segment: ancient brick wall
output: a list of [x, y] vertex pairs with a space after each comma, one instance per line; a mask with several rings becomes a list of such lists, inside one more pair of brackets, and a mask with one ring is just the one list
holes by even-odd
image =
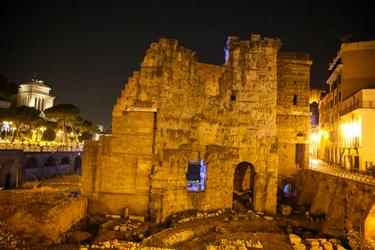
[[365, 232], [365, 221], [375, 203], [375, 187], [370, 185], [317, 172], [305, 170], [303, 174], [299, 175], [297, 179], [296, 185], [298, 193], [298, 204], [310, 207], [310, 213], [313, 215], [325, 215], [325, 219], [322, 232], [329, 235], [347, 237], [349, 231], [354, 231], [360, 233], [362, 237], [369, 232]]
[[[228, 39], [227, 60], [223, 66], [210, 65], [197, 62], [193, 52], [180, 46], [176, 40], [160, 39], [158, 43], [153, 43], [148, 50], [139, 71], [133, 74], [113, 109], [113, 133], [111, 137], [101, 137], [98, 143], [85, 143], [85, 150], [82, 188], [84, 193], [90, 197], [90, 212], [113, 212], [120, 213], [127, 206], [130, 213], [147, 216], [156, 221], [164, 220], [167, 216], [176, 212], [192, 209], [206, 210], [232, 207], [234, 171], [239, 163], [246, 162], [251, 164], [255, 172], [254, 183], [253, 203], [255, 210], [274, 214], [276, 207], [277, 171], [277, 129], [276, 125], [277, 99], [277, 55], [280, 44], [279, 39], [262, 38], [258, 35], [252, 35], [248, 41], [241, 41], [233, 36]], [[201, 192], [191, 192], [187, 190], [186, 174], [189, 161], [203, 160], [207, 166], [206, 189]], [[301, 82], [307, 80], [302, 75]], [[301, 95], [301, 105], [305, 102]]]
[[279, 183], [282, 184], [283, 180], [292, 176], [299, 170], [308, 167], [308, 158], [309, 154], [308, 149], [309, 132], [310, 124], [309, 98], [310, 90], [309, 86], [310, 80], [310, 67], [312, 63], [308, 55], [303, 54], [279, 52], [278, 56], [277, 69], [277, 124], [278, 148], [279, 170]]

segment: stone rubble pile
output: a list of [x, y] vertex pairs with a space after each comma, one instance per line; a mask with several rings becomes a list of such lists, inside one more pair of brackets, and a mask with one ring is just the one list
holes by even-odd
[[223, 249], [234, 250], [238, 250], [257, 249], [263, 249], [263, 246], [259, 240], [258, 241], [246, 240], [234, 240], [222, 239], [220, 243], [221, 244], [217, 246], [211, 245], [207, 246], [207, 250], [219, 250]]
[[0, 221], [0, 249], [14, 249], [18, 247], [26, 245], [25, 244], [25, 242], [17, 237], [17, 236], [7, 230], [6, 229], [6, 224]]
[[197, 211], [195, 215], [186, 216], [182, 216], [175, 221], [176, 224], [186, 223], [192, 221], [203, 219], [215, 218], [220, 216], [222, 215], [224, 221], [229, 222], [229, 220], [237, 221], [242, 220], [253, 220], [262, 219], [270, 221], [272, 221], [275, 219], [271, 216], [266, 215], [262, 212], [256, 212], [252, 210], [243, 211], [239, 212], [236, 212], [232, 210], [227, 211], [222, 209], [217, 210], [209, 212]]
[[365, 243], [365, 249], [371, 250], [375, 250], [375, 240], [369, 239], [367, 239]]
[[125, 223], [122, 223], [118, 225], [114, 225], [113, 230], [115, 231], [119, 231], [124, 232], [133, 231], [135, 229], [139, 228], [139, 226], [143, 223], [139, 222], [134, 222], [130, 220], [126, 220]]
[[163, 240], [163, 244], [168, 246], [170, 245], [174, 245], [174, 244], [182, 242], [190, 239], [194, 236], [194, 232], [190, 229], [188, 229], [174, 234], [167, 238]]
[[279, 209], [280, 209], [281, 214], [285, 216], [289, 216], [292, 212], [293, 209], [292, 208], [290, 205], [280, 205]]
[[360, 235], [358, 231], [351, 229], [348, 232], [347, 236], [349, 243], [349, 244], [353, 250], [359, 250], [360, 242]]
[[81, 246], [79, 250], [100, 249], [109, 249], [128, 250], [175, 250], [171, 248], [154, 247], [144, 246], [143, 246], [139, 243], [127, 241], [123, 241], [115, 239], [115, 240], [100, 242], [96, 244], [89, 245], [85, 245]]
[[200, 219], [214, 218], [219, 216], [225, 211], [220, 209], [214, 212], [207, 212], [197, 211], [196, 215], [194, 216], [186, 217], [181, 219], [176, 222], [179, 224], [184, 223], [195, 220]]
[[303, 240], [302, 238], [297, 235], [293, 234], [289, 234], [289, 236], [290, 242], [295, 250], [346, 250], [341, 244], [341, 242], [337, 239], [333, 238], [329, 239], [322, 238], [314, 239], [309, 239]]

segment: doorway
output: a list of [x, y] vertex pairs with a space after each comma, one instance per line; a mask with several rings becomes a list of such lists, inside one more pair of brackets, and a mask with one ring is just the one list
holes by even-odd
[[7, 173], [5, 177], [5, 183], [4, 187], [5, 189], [9, 189], [11, 186], [11, 173]]
[[239, 211], [244, 210], [253, 209], [254, 193], [255, 182], [255, 178], [256, 172], [255, 174], [254, 166], [250, 163], [246, 162], [242, 162], [237, 165], [234, 173], [233, 184], [233, 200], [232, 209]]

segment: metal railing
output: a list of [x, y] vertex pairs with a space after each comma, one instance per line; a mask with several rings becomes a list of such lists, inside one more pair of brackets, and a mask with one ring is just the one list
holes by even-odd
[[345, 108], [340, 111], [340, 116], [342, 116], [356, 109], [361, 108], [375, 108], [375, 101], [364, 101], [360, 102], [356, 102]]
[[21, 150], [25, 152], [82, 152], [83, 150], [83, 146], [81, 145], [59, 146], [54, 145], [52, 146], [46, 146], [34, 145], [20, 144], [4, 143], [0, 143], [0, 150]]
[[358, 170], [353, 170], [355, 169], [349, 170], [344, 168], [338, 165], [336, 165], [324, 162], [320, 160], [310, 157], [309, 162], [309, 169], [315, 171], [320, 172], [338, 177], [347, 179], [375, 186], [375, 172], [370, 171], [364, 172], [362, 172]]

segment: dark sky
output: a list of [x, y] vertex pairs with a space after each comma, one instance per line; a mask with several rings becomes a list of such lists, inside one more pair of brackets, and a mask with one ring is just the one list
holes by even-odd
[[269, 1], [265, 0], [223, 1], [177, 1], [164, 1], [160, 0], [146, 1], [92, 1], [34, 1], [2, 0], [0, 4], [0, 73], [17, 83], [28, 81], [36, 74], [51, 87], [56, 103], [71, 103], [79, 107], [83, 117], [110, 128], [112, 108], [132, 71], [137, 70], [149, 44], [161, 37], [178, 39], [183, 46], [190, 48], [197, 52], [197, 57], [200, 61], [219, 65], [224, 62], [224, 47], [227, 37], [231, 35], [246, 39], [253, 33], [258, 33], [263, 36], [280, 37], [283, 42], [282, 50], [309, 53], [314, 61], [311, 73], [311, 86], [324, 87], [329, 62], [336, 54], [342, 39], [354, 41], [375, 39], [375, 27], [370, 25], [374, 20], [373, 8], [364, 1], [306, 1]]

